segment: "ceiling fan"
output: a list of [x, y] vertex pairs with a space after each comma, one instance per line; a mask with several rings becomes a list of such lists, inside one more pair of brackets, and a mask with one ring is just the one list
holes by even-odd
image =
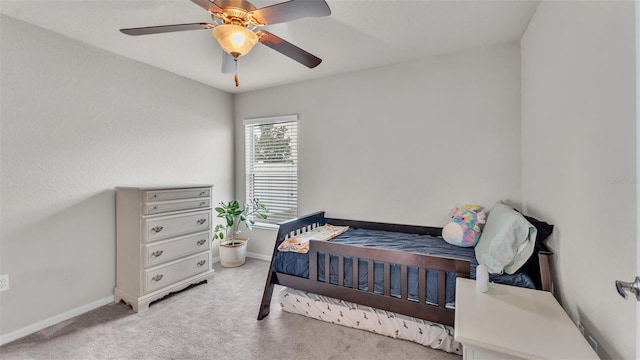
[[321, 63], [321, 59], [273, 34], [261, 29], [262, 26], [287, 22], [307, 17], [316, 17], [327, 16], [331, 14], [331, 10], [324, 0], [292, 0], [258, 9], [247, 0], [190, 0], [209, 12], [214, 23], [193, 23], [133, 28], [119, 29], [123, 33], [129, 35], [143, 35], [191, 30], [212, 29], [212, 34], [224, 51], [223, 56], [222, 73], [231, 73], [235, 71], [235, 85], [238, 86], [238, 58], [249, 53], [255, 44], [259, 42], [312, 69]]

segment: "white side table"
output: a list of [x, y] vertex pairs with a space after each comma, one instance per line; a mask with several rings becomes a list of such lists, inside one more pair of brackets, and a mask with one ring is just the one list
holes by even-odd
[[457, 278], [456, 285], [455, 340], [463, 344], [463, 359], [598, 359], [597, 355], [550, 292], [541, 291], [491, 283], [487, 293], [477, 292], [475, 280]]

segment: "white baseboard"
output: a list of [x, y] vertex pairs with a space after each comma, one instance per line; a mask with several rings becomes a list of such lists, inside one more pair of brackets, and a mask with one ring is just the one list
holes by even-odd
[[[253, 258], [261, 260], [270, 261], [273, 259], [271, 258], [273, 257], [262, 254], [257, 253], [247, 252], [246, 256], [250, 258]], [[216, 263], [220, 262], [220, 256], [218, 256], [211, 259], [211, 261], [212, 263]]]
[[0, 345], [6, 344], [13, 341], [36, 332], [64, 321], [95, 309], [113, 302], [115, 297], [112, 295], [71, 310], [66, 312], [35, 323], [14, 331], [5, 335], [0, 335]]
[[261, 254], [257, 253], [247, 252], [247, 257], [253, 258], [261, 260], [270, 261], [272, 260], [272, 256], [268, 255]]

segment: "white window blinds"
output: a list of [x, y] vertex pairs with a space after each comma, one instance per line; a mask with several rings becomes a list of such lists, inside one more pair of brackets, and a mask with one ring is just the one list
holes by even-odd
[[298, 186], [297, 167], [297, 115], [288, 115], [265, 118], [247, 119], [243, 122], [245, 126], [246, 182], [246, 203], [251, 205], [254, 199], [258, 199], [266, 205], [268, 218], [266, 220], [256, 219], [259, 223], [275, 224], [292, 218], [297, 217], [297, 190]]

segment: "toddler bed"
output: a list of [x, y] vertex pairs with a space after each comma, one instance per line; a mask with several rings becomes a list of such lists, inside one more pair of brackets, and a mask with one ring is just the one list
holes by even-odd
[[[432, 323], [452, 326], [454, 321], [455, 277], [475, 277], [476, 262], [473, 248], [462, 248], [448, 244], [440, 238], [442, 228], [325, 218], [323, 211], [313, 214], [281, 223], [279, 230], [258, 316], [259, 320], [268, 315], [273, 289], [276, 284], [303, 291], [290, 298], [299, 302], [306, 291], [312, 302], [320, 301], [312, 296], [320, 295], [342, 301], [348, 309], [358, 305]], [[282, 252], [277, 249], [286, 239], [303, 234], [326, 224], [348, 226], [349, 230], [329, 241], [309, 241], [308, 253]], [[491, 281], [532, 288], [541, 282], [537, 273], [533, 278], [525, 270], [511, 275], [491, 276]], [[548, 254], [541, 254], [544, 264]], [[282, 307], [286, 305], [281, 297]], [[451, 328], [444, 328], [447, 333]]]

